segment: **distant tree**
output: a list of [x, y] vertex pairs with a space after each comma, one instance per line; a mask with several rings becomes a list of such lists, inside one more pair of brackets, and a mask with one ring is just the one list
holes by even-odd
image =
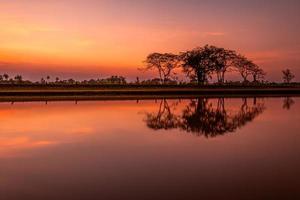
[[56, 77], [55, 80], [56, 83], [58, 83], [60, 79], [58, 78], [60, 77]]
[[47, 80], [47, 84], [49, 82], [50, 78], [49, 74], [46, 78]]
[[136, 81], [135, 84], [140, 84], [140, 80], [139, 77], [136, 77]]
[[42, 84], [46, 84], [46, 82], [44, 78], [41, 78], [40, 83]]
[[70, 78], [69, 80], [68, 78], [68, 84], [72, 84], [70, 85], [75, 84], [76, 81], [74, 79]]
[[295, 77], [295, 76], [291, 71], [290, 69], [287, 69], [282, 71], [283, 75], [283, 79], [284, 83], [290, 83]]
[[3, 74], [3, 78], [7, 81], [9, 80], [9, 75], [7, 74]]
[[121, 76], [111, 76], [111, 77], [104, 79], [99, 80], [99, 78], [96, 82], [96, 83], [100, 84], [98, 83], [105, 84], [126, 84], [127, 82], [125, 77]]
[[145, 62], [146, 66], [144, 69], [145, 70], [157, 70], [161, 81], [161, 83], [165, 83], [165, 80], [172, 78], [172, 76], [175, 74], [173, 70], [179, 66], [179, 60], [177, 55], [169, 53], [163, 53], [165, 54], [157, 53], [151, 53], [147, 58]]
[[14, 78], [14, 80], [18, 83], [22, 83], [23, 79], [24, 78], [20, 75], [16, 75]]
[[4, 78], [2, 77], [4, 76], [0, 75], [0, 82], [2, 82]]

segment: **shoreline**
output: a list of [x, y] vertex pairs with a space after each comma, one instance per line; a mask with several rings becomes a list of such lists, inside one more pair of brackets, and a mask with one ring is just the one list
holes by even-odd
[[158, 86], [154, 87], [128, 87], [124, 86], [122, 87], [118, 86], [106, 87], [103, 86], [99, 87], [59, 87], [26, 87], [22, 86], [14, 87], [0, 87], [0, 102], [18, 102], [41, 101], [81, 101], [114, 100], [135, 100], [158, 99], [176, 99], [203, 98], [227, 98], [260, 97], [300, 97], [300, 87], [270, 87], [263, 86], [253, 87], [235, 87], [231, 86], [229, 87], [225, 86], [221, 87], [219, 86], [214, 88], [210, 86], [201, 88], [195, 87]]

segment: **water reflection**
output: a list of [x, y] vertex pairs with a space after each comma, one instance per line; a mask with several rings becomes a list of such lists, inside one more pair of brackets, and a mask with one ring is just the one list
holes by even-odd
[[[254, 194], [261, 199], [298, 199], [292, 197], [299, 196], [300, 178], [299, 170], [300, 166], [299, 154], [300, 150], [299, 98], [264, 98], [201, 98], [177, 100], [168, 99], [156, 100], [100, 101], [47, 102], [29, 102], [25, 103], [15, 102], [12, 106], [8, 103], [0, 103], [0, 199], [7, 200], [28, 199], [32, 200], [73, 199], [187, 199], [243, 199]], [[288, 103], [290, 110], [286, 112], [282, 110], [283, 100]], [[207, 138], [225, 135], [215, 140]], [[189, 136], [193, 134], [201, 137]], [[154, 134], [162, 132], [167, 134]]]
[[159, 104], [158, 111], [155, 113], [151, 113], [147, 112], [145, 120], [144, 120], [149, 128], [156, 130], [165, 129], [163, 130], [178, 129], [199, 136], [204, 136], [208, 138], [214, 137], [228, 133], [231, 133], [251, 122], [266, 109], [263, 99], [251, 98], [253, 99], [245, 98], [241, 99], [241, 102], [239, 106], [227, 107], [224, 98], [219, 98], [215, 101], [207, 98], [199, 98], [195, 99], [192, 99], [178, 115], [174, 112], [179, 104], [179, 101], [171, 104], [164, 98]]
[[295, 101], [290, 97], [285, 97], [283, 101], [283, 109], [290, 110], [291, 108], [295, 103]]

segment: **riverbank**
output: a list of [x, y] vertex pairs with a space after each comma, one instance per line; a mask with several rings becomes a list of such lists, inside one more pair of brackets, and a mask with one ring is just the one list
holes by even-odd
[[144, 99], [175, 98], [211, 97], [251, 97], [256, 96], [265, 97], [300, 96], [300, 86], [242, 86], [204, 86], [200, 88], [193, 86], [117, 86], [57, 86], [53, 85], [51, 86], [47, 85], [43, 86], [40, 85], [36, 86], [25, 86], [17, 85], [3, 86], [0, 86], [0, 101], [4, 102], [9, 101], [47, 101], [70, 100], [121, 100]]

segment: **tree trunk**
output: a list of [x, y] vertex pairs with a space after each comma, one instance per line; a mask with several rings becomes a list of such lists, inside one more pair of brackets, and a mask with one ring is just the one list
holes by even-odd
[[198, 71], [197, 73], [198, 85], [204, 85], [205, 80], [205, 76], [203, 72], [202, 71]]

